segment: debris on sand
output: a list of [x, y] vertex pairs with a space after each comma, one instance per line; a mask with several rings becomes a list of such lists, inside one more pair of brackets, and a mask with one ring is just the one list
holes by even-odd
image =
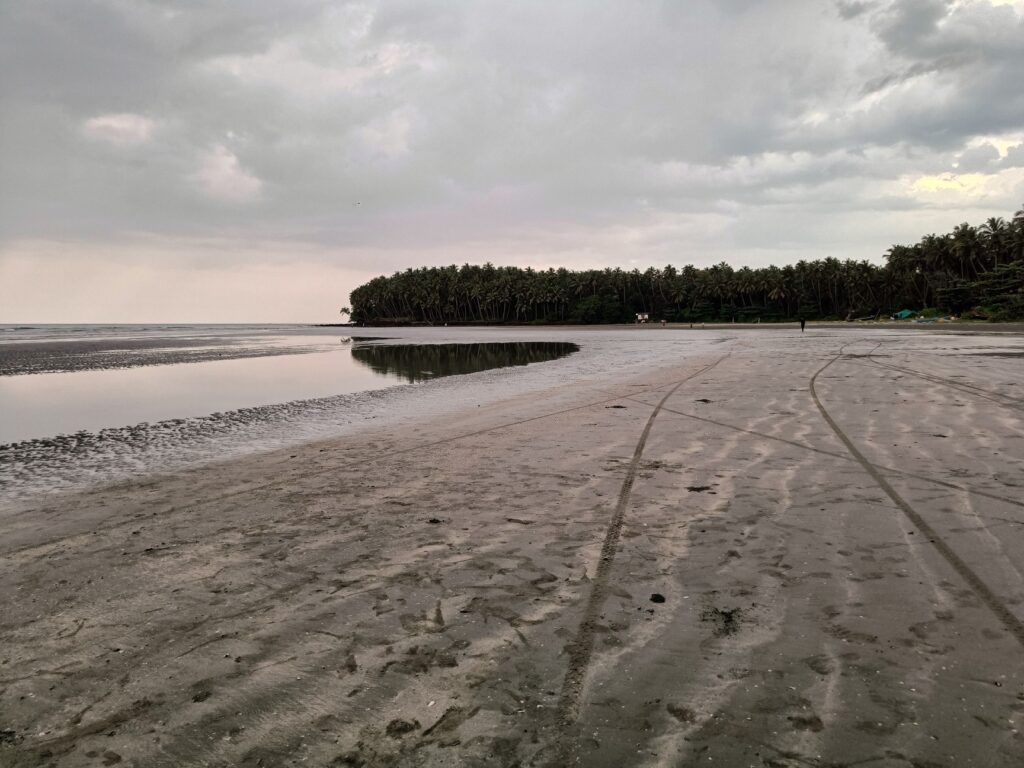
[[710, 491], [709, 490], [713, 487], [708, 485], [696, 485], [692, 486], [687, 486], [686, 490], [690, 492], [697, 492], [697, 493]]
[[466, 709], [461, 707], [450, 707], [446, 711], [435, 723], [424, 731], [423, 736], [429, 736], [435, 733], [439, 734], [449, 733], [453, 731], [466, 721], [476, 715], [480, 708], [476, 707], [470, 709]]
[[627, 406], [619, 405], [612, 405], [610, 406], [606, 406], [606, 409], [625, 409], [626, 407]]
[[392, 738], [399, 738], [409, 733], [420, 729], [420, 723], [416, 720], [408, 721], [400, 719], [394, 719], [388, 723], [385, 730], [387, 735]]
[[726, 636], [734, 634], [739, 630], [739, 623], [743, 615], [741, 608], [723, 609], [714, 606], [710, 606], [703, 611], [701, 615], [701, 621], [715, 624], [713, 633], [717, 636]]
[[666, 598], [662, 594], [658, 593], [652, 593], [651, 598], [650, 596], [650, 601], [654, 603], [666, 603]]
[[680, 722], [687, 723], [692, 723], [696, 721], [697, 717], [695, 712], [688, 707], [669, 702], [666, 705], [666, 709], [670, 715]]
[[453, 668], [459, 665], [455, 655], [446, 650], [415, 646], [407, 650], [404, 658], [387, 662], [382, 671], [385, 672], [391, 669], [403, 674], [414, 675], [426, 673], [433, 667], [446, 668]]
[[804, 715], [792, 715], [787, 718], [791, 723], [794, 730], [820, 732], [824, 726], [820, 718], [816, 715], [812, 713]]
[[706, 398], [699, 398], [701, 399], [696, 399], [694, 402], [702, 403], [707, 404], [712, 403], [712, 401]]

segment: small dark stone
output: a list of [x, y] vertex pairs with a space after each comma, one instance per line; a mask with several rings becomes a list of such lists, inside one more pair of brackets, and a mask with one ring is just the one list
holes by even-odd
[[430, 518], [427, 522], [430, 524], [439, 524], [443, 522], [441, 519], [437, 518]]
[[663, 603], [667, 600], [662, 594], [658, 593], [653, 593], [650, 598], [651, 602], [656, 603]]

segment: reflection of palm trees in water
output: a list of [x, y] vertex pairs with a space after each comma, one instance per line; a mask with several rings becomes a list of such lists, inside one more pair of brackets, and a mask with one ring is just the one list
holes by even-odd
[[495, 343], [408, 345], [356, 345], [351, 350], [354, 359], [379, 373], [396, 375], [411, 383], [444, 376], [470, 373], [494, 368], [524, 365], [556, 359], [578, 351], [578, 346], [572, 343], [552, 342], [507, 342]]

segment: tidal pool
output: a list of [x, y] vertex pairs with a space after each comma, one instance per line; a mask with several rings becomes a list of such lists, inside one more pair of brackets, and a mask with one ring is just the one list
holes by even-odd
[[576, 344], [553, 342], [520, 342], [448, 344], [406, 344], [378, 343], [371, 339], [343, 339], [324, 348], [324, 337], [317, 338], [321, 351], [187, 363], [0, 377], [0, 444], [201, 416], [249, 408], [379, 389], [441, 377], [552, 360], [577, 351]]
[[409, 383], [413, 383], [443, 376], [466, 374], [494, 368], [524, 365], [558, 359], [579, 350], [577, 344], [561, 342], [501, 342], [493, 343], [431, 344], [356, 344], [352, 349], [352, 355], [355, 360], [382, 375], [395, 376]]

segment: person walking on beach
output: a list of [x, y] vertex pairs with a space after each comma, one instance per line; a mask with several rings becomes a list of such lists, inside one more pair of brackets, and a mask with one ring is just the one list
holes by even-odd
[[800, 320], [800, 328], [802, 333], [804, 332], [805, 328], [806, 321], [803, 317]]

